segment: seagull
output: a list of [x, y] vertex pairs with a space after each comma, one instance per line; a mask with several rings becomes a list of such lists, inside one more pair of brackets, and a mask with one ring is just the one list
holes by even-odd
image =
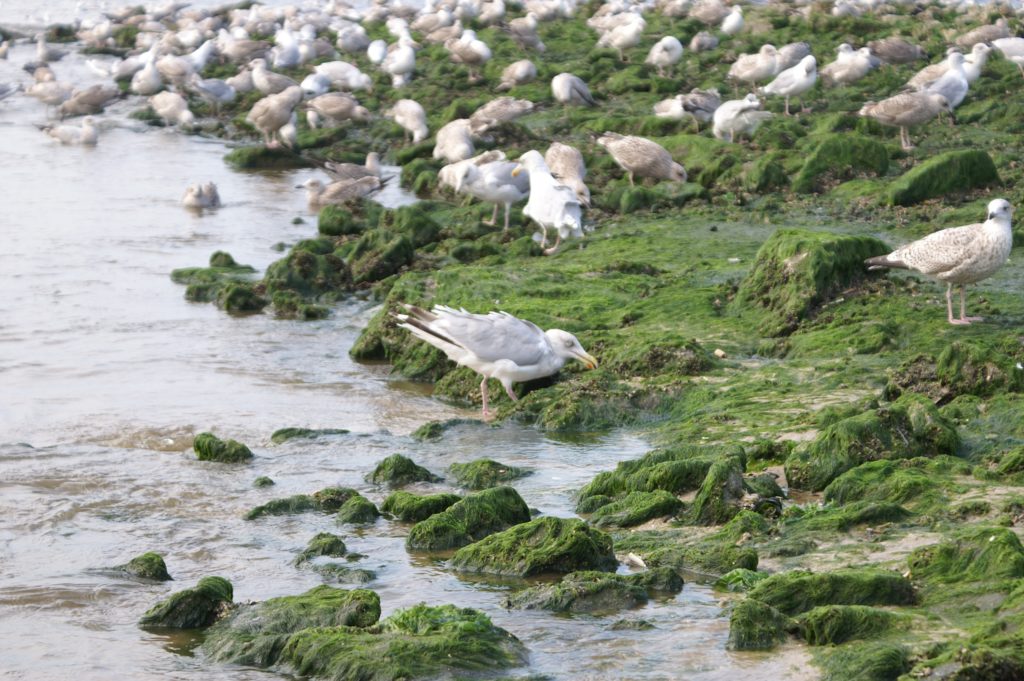
[[605, 132], [596, 142], [606, 149], [619, 167], [627, 172], [630, 186], [634, 186], [634, 176], [652, 178], [656, 180], [665, 180], [686, 182], [687, 174], [683, 166], [675, 162], [668, 151], [655, 142], [639, 136], [626, 136], [612, 132]]
[[438, 348], [459, 365], [468, 367], [481, 375], [482, 415], [487, 420], [491, 415], [488, 406], [487, 379], [497, 378], [513, 402], [519, 401], [512, 389], [512, 384], [549, 376], [558, 372], [568, 360], [576, 359], [592, 370], [597, 367], [597, 360], [585, 350], [574, 335], [559, 329], [542, 330], [534, 324], [501, 311], [484, 314], [476, 314], [442, 305], [435, 305], [430, 311], [405, 303], [406, 313], [395, 314], [400, 327], [407, 329], [417, 337]]
[[942, 111], [948, 111], [952, 116], [952, 108], [944, 95], [924, 91], [920, 92], [902, 93], [876, 103], [868, 102], [860, 109], [859, 115], [873, 118], [882, 124], [899, 127], [901, 144], [904, 150], [913, 149], [907, 128], [930, 121]]
[[455, 163], [472, 157], [474, 153], [474, 144], [471, 136], [469, 119], [455, 119], [439, 129], [436, 135], [436, 142], [432, 155], [434, 159], [443, 159], [450, 163]]
[[[965, 285], [976, 283], [994, 274], [1008, 259], [1013, 243], [1011, 220], [1013, 209], [1010, 203], [1003, 199], [996, 199], [989, 202], [986, 222], [940, 230], [901, 247], [887, 255], [870, 258], [865, 261], [870, 270], [889, 268], [912, 269], [947, 283], [947, 321], [954, 325], [967, 325], [983, 318], [965, 316]], [[952, 290], [954, 283], [960, 287], [960, 318], [954, 319], [952, 305]]]
[[726, 77], [752, 85], [772, 77], [778, 72], [777, 65], [778, 52], [772, 44], [765, 44], [755, 54], [743, 54], [731, 65]]
[[399, 99], [390, 108], [384, 111], [383, 115], [402, 127], [406, 135], [411, 135], [412, 143], [417, 144], [426, 139], [429, 134], [425, 110], [417, 101], [409, 99]]
[[523, 99], [517, 99], [507, 96], [503, 96], [490, 101], [474, 111], [469, 118], [470, 130], [473, 135], [481, 135], [502, 124], [516, 119], [531, 112], [534, 106], [531, 101]]
[[69, 145], [78, 144], [86, 146], [95, 146], [98, 138], [98, 131], [94, 124], [94, 119], [90, 116], [86, 116], [82, 121], [81, 126], [64, 125], [43, 127], [42, 129], [50, 136], [62, 144]]
[[335, 181], [325, 185], [318, 179], [310, 179], [295, 188], [306, 188], [308, 205], [313, 210], [326, 205], [335, 204], [343, 204], [349, 201], [361, 198], [382, 188], [383, 184], [377, 176], [365, 176], [357, 179]]
[[557, 182], [554, 178], [540, 153], [531, 149], [520, 157], [519, 166], [512, 171], [512, 175], [516, 176], [524, 169], [528, 172], [530, 180], [530, 190], [529, 199], [522, 213], [540, 225], [543, 231], [540, 242], [542, 249], [546, 244], [547, 229], [554, 228], [557, 232], [557, 238], [553, 247], [544, 250], [545, 256], [556, 252], [562, 240], [570, 236], [582, 237], [584, 232], [582, 221], [581, 205], [573, 189]]
[[498, 91], [505, 91], [509, 90], [513, 87], [532, 81], [537, 77], [537, 70], [535, 65], [528, 59], [524, 59], [513, 63], [506, 67], [502, 72], [499, 85], [495, 89]]
[[751, 136], [764, 121], [771, 117], [772, 113], [761, 110], [761, 101], [752, 93], [741, 100], [732, 100], [722, 103], [715, 111], [712, 118], [713, 122], [713, 134], [718, 139], [732, 142], [742, 136]]
[[732, 36], [738, 34], [744, 28], [743, 8], [737, 5], [731, 9], [730, 14], [723, 19], [720, 28], [720, 30], [727, 35]]
[[204, 184], [195, 183], [188, 186], [182, 199], [182, 205], [188, 209], [200, 212], [204, 209], [209, 209], [221, 207], [221, 202], [216, 185], [212, 182], [208, 182]]
[[673, 36], [665, 36], [652, 46], [645, 60], [645, 64], [651, 65], [656, 67], [658, 75], [664, 77], [666, 73], [666, 69], [670, 71], [682, 58], [684, 51], [683, 47], [679, 40]]
[[791, 97], [801, 95], [808, 91], [815, 85], [817, 78], [816, 60], [813, 55], [804, 56], [797, 65], [783, 71], [770, 83], [763, 88], [763, 93], [781, 95], [785, 96], [785, 114], [790, 116], [789, 101]]
[[473, 158], [455, 164], [451, 179], [455, 192], [468, 194], [483, 201], [495, 204], [490, 221], [483, 221], [483, 224], [496, 225], [498, 206], [503, 205], [505, 209], [503, 234], [508, 232], [511, 205], [528, 197], [530, 192], [529, 178], [520, 174], [512, 175], [518, 163], [505, 160], [502, 153], [500, 158], [483, 163], [475, 163]]
[[579, 105], [596, 106], [596, 103], [584, 81], [571, 73], [560, 73], [551, 80], [551, 87], [555, 100], [564, 105], [573, 104]]
[[570, 188], [574, 190], [581, 206], [590, 208], [591, 202], [591, 195], [589, 189], [584, 182], [587, 172], [584, 159], [580, 151], [574, 147], [554, 141], [545, 153], [544, 160], [554, 178]]
[[349, 163], [341, 163], [328, 161], [324, 163], [325, 169], [334, 180], [345, 180], [358, 179], [362, 177], [372, 176], [380, 178], [381, 174], [381, 169], [378, 152], [370, 151], [366, 157], [365, 164]]
[[280, 93], [266, 96], [255, 103], [246, 117], [246, 121], [252, 124], [264, 136], [264, 140], [267, 146], [272, 146], [270, 138], [289, 122], [293, 111], [303, 97], [303, 93], [300, 87], [296, 85], [288, 88]]
[[168, 125], [178, 125], [182, 127], [191, 127], [195, 121], [194, 115], [188, 108], [187, 100], [177, 93], [166, 91], [153, 96], [149, 100], [149, 105], [158, 116]]

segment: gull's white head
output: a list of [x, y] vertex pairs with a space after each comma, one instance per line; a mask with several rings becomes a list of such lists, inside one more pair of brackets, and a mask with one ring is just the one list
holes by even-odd
[[994, 199], [988, 205], [988, 211], [987, 220], [1006, 220], [1008, 223], [1013, 213], [1013, 208], [1009, 202], [1004, 199]]
[[539, 169], [548, 170], [547, 166], [542, 155], [537, 150], [530, 150], [523, 154], [518, 160], [519, 165], [512, 171], [512, 175], [517, 176], [523, 170], [529, 172], [535, 169]]
[[553, 350], [557, 356], [567, 359], [576, 359], [582, 363], [590, 369], [597, 368], [597, 361], [593, 356], [586, 352], [576, 337], [572, 334], [559, 329], [550, 329], [544, 332], [551, 345]]

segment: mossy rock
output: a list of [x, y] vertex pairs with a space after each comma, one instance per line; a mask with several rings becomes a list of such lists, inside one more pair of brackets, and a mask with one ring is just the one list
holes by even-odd
[[[219, 308], [230, 314], [250, 314], [260, 312], [268, 305], [269, 301], [258, 292], [254, 284], [243, 282], [229, 282], [217, 289], [213, 301]], [[185, 291], [188, 298], [191, 286]]]
[[461, 547], [517, 524], [527, 522], [530, 518], [529, 508], [518, 493], [512, 487], [494, 487], [466, 496], [443, 511], [430, 516], [412, 527], [406, 541], [409, 549], [435, 551]]
[[313, 429], [294, 427], [289, 427], [276, 430], [271, 436], [271, 442], [274, 444], [280, 444], [293, 439], [315, 439], [323, 436], [340, 435], [347, 434], [351, 431], [344, 429]]
[[526, 663], [526, 649], [512, 634], [494, 625], [485, 613], [452, 605], [432, 606], [421, 604], [392, 615], [373, 627], [363, 630], [346, 627], [307, 628], [291, 636], [281, 654], [281, 661], [302, 676], [351, 681], [404, 681], [409, 679], [436, 678], [456, 670], [471, 673], [515, 667]]
[[237, 606], [230, 615], [208, 631], [202, 649], [213, 662], [245, 665], [265, 668], [279, 663], [291, 636], [299, 632], [337, 627], [363, 628], [374, 625], [380, 617], [380, 600], [375, 592], [363, 589], [345, 590], [322, 585], [297, 596], [284, 596], [257, 603]]
[[276, 484], [274, 480], [267, 476], [258, 476], [253, 482], [253, 487], [259, 488], [263, 488], [272, 486]]
[[856, 133], [844, 132], [825, 136], [810, 153], [792, 184], [793, 191], [800, 193], [820, 192], [828, 186], [839, 181], [845, 181], [866, 173], [883, 177], [889, 168], [889, 154], [885, 145], [874, 139]]
[[754, 311], [761, 319], [759, 326], [762, 333], [769, 336], [783, 336], [792, 333], [801, 322], [814, 316], [816, 309], [829, 300], [836, 292], [846, 290], [865, 277], [864, 259], [891, 251], [888, 246], [876, 238], [864, 236], [850, 236], [793, 229], [779, 229], [767, 240], [758, 252], [750, 273], [741, 283], [731, 307], [735, 312]]
[[938, 405], [943, 405], [962, 395], [972, 395], [986, 397], [1002, 391], [1018, 392], [1024, 389], [1024, 372], [1016, 369], [1017, 359], [996, 349], [986, 347], [966, 341], [954, 341], [942, 350], [937, 358], [929, 355], [920, 355], [906, 362], [891, 374], [886, 389], [886, 394], [890, 399], [908, 391], [925, 395]]
[[855, 642], [826, 650], [821, 659], [821, 666], [824, 672], [823, 681], [893, 681], [911, 670], [910, 652], [905, 646], [888, 642]]
[[650, 591], [659, 591], [665, 593], [677, 593], [683, 589], [683, 580], [671, 568], [656, 568], [648, 572], [631, 575], [620, 575], [596, 571], [586, 571], [570, 573], [557, 583], [536, 586], [518, 591], [506, 597], [501, 604], [506, 608], [523, 609], [539, 609], [565, 613], [596, 613], [605, 614], [644, 604], [650, 597]]
[[909, 580], [895, 572], [878, 569], [867, 568], [863, 569], [842, 569], [830, 572], [814, 573], [799, 570], [775, 574], [757, 584], [748, 594], [748, 598], [763, 601], [787, 615], [794, 616], [819, 606], [830, 605], [913, 605], [916, 601], [914, 590]]
[[1000, 179], [993, 161], [987, 152], [977, 149], [948, 151], [933, 157], [916, 166], [891, 183], [886, 194], [887, 203], [891, 205], [910, 206], [935, 197], [942, 197], [955, 192], [963, 192], [1000, 183]]
[[143, 579], [159, 581], [168, 581], [172, 580], [162, 555], [154, 552], [148, 552], [135, 557], [125, 564], [117, 567], [116, 569], [127, 574], [132, 577]]
[[395, 274], [412, 263], [414, 256], [414, 248], [411, 240], [406, 235], [397, 235], [383, 231], [375, 231], [364, 234], [356, 244], [349, 260], [353, 282], [359, 284], [379, 281]]
[[723, 575], [714, 583], [715, 590], [729, 592], [747, 592], [755, 585], [762, 580], [768, 577], [768, 573], [755, 571], [742, 568], [738, 568]]
[[756, 570], [759, 558], [756, 550], [748, 546], [737, 546], [739, 539], [726, 527], [713, 534], [695, 541], [690, 531], [672, 529], [666, 530], [635, 531], [615, 536], [615, 550], [619, 553], [637, 553], [650, 567], [667, 566], [675, 569], [701, 573], [711, 576], [718, 577], [736, 569]]
[[343, 207], [335, 205], [329, 205], [319, 209], [317, 225], [319, 234], [325, 236], [333, 237], [362, 234], [366, 227], [365, 223], [355, 218], [350, 211]]
[[294, 565], [300, 565], [316, 557], [324, 556], [339, 557], [344, 556], [347, 552], [347, 548], [342, 538], [332, 533], [322, 532], [314, 536], [308, 543], [306, 548], [294, 560]]
[[399, 487], [416, 482], [437, 482], [443, 479], [433, 474], [426, 469], [416, 464], [409, 458], [399, 454], [393, 454], [378, 463], [372, 473], [367, 477], [367, 481], [375, 484]]
[[242, 170], [276, 170], [306, 168], [313, 167], [314, 163], [285, 147], [248, 146], [236, 148], [225, 155], [224, 160], [234, 168]]
[[350, 290], [352, 285], [352, 273], [342, 259], [334, 254], [334, 244], [328, 239], [320, 238], [301, 241], [294, 246], [286, 257], [271, 264], [267, 269], [263, 282], [267, 292], [272, 295], [281, 292], [290, 291], [304, 298], [335, 298]]
[[209, 626], [218, 620], [232, 604], [233, 590], [231, 583], [222, 577], [211, 576], [202, 578], [194, 587], [177, 592], [149, 609], [138, 622], [140, 626], [150, 628], [192, 629]]
[[356, 495], [349, 498], [341, 507], [338, 511], [336, 518], [338, 522], [343, 523], [364, 524], [373, 522], [381, 515], [376, 506], [368, 499], [360, 495]]
[[736, 604], [731, 613], [730, 618], [729, 636], [726, 647], [732, 651], [770, 650], [786, 640], [786, 633], [793, 625], [791, 620], [774, 607], [761, 601], [748, 597]]
[[726, 523], [738, 512], [738, 503], [745, 493], [743, 478], [743, 471], [739, 462], [734, 457], [715, 462], [711, 467], [694, 500], [691, 512], [694, 523], [705, 525], [714, 525]]
[[427, 441], [440, 439], [449, 430], [458, 426], [470, 424], [481, 425], [481, 421], [474, 419], [468, 419], [456, 418], [443, 421], [434, 421], [428, 422], [416, 429], [410, 436], [417, 441]]
[[903, 459], [920, 456], [954, 455], [960, 447], [960, 439], [955, 428], [928, 399], [909, 392], [893, 402], [855, 416], [843, 419], [823, 430], [811, 443], [795, 450], [786, 460], [785, 471], [787, 479], [793, 488], [819, 491], [845, 472], [865, 462], [880, 459]]
[[618, 563], [612, 551], [612, 541], [609, 536], [598, 530], [589, 527], [579, 519], [543, 517], [516, 526], [459, 549], [451, 559], [451, 566], [458, 571], [524, 577], [549, 573], [567, 573], [584, 570], [614, 571]]
[[630, 527], [641, 524], [649, 520], [671, 516], [677, 513], [683, 506], [682, 502], [674, 495], [662, 490], [651, 492], [632, 492], [622, 499], [599, 507], [589, 521], [598, 528], [611, 527]]
[[414, 248], [419, 248], [435, 242], [440, 238], [442, 228], [440, 224], [431, 217], [429, 211], [422, 206], [401, 206], [393, 212], [393, 219], [391, 225], [392, 230], [407, 237]]
[[786, 495], [784, 491], [778, 483], [777, 479], [774, 475], [767, 473], [762, 473], [744, 478], [744, 485], [762, 497], [767, 498], [779, 497], [783, 499]]
[[915, 549], [908, 558], [908, 565], [914, 578], [938, 584], [1024, 578], [1024, 548], [1016, 534], [1010, 529], [998, 527], [975, 527], [958, 532], [940, 543]]
[[892, 502], [899, 504], [917, 500], [926, 495], [934, 500], [934, 493], [938, 486], [935, 476], [921, 467], [905, 465], [910, 462], [896, 462], [885, 460], [864, 463], [844, 473], [831, 482], [824, 490], [824, 501], [843, 505], [856, 501]]
[[886, 634], [903, 619], [897, 614], [884, 610], [868, 606], [854, 605], [828, 605], [814, 608], [798, 616], [797, 621], [800, 636], [810, 645], [833, 645], [856, 639], [874, 638]]
[[745, 166], [740, 176], [742, 186], [745, 190], [756, 193], [765, 193], [780, 190], [789, 184], [789, 178], [784, 167], [775, 154], [765, 154]]
[[459, 485], [469, 489], [478, 490], [496, 486], [519, 478], [529, 474], [529, 470], [506, 465], [490, 459], [478, 459], [467, 463], [456, 463], [451, 465], [449, 470]]
[[381, 510], [404, 522], [420, 522], [435, 514], [445, 511], [461, 499], [457, 494], [443, 493], [431, 495], [417, 495], [402, 491], [398, 491], [389, 495], [381, 505]]
[[353, 567], [334, 562], [318, 563], [309, 565], [309, 569], [325, 578], [329, 583], [346, 584], [366, 584], [376, 579], [377, 575], [371, 570]]
[[302, 494], [280, 499], [276, 499], [252, 509], [243, 517], [247, 520], [253, 520], [266, 515], [289, 515], [313, 511], [328, 512], [337, 512], [351, 497], [360, 495], [356, 490], [349, 488], [325, 488], [310, 495]]
[[209, 433], [199, 433], [194, 440], [193, 447], [199, 461], [210, 461], [226, 463], [233, 463], [244, 462], [254, 457], [251, 451], [246, 445], [232, 439], [224, 441]]

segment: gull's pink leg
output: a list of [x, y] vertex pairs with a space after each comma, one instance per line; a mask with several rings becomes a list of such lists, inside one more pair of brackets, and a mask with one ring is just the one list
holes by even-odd
[[952, 285], [948, 283], [946, 296], [947, 304], [947, 318], [949, 323], [955, 325], [966, 325], [971, 322], [958, 319], [954, 319], [952, 309]]
[[482, 404], [482, 414], [485, 419], [489, 419], [491, 415], [488, 409], [487, 377], [484, 377], [481, 382]]
[[518, 400], [517, 396], [513, 392], [510, 384], [502, 384], [506, 392], [510, 398], [513, 402], [517, 402]]
[[978, 321], [983, 321], [984, 317], [967, 317], [965, 311], [965, 285], [960, 285], [960, 322], [967, 324]]

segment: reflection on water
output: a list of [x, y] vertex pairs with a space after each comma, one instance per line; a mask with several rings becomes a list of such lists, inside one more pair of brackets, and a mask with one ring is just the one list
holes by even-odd
[[[215, 573], [232, 580], [238, 602], [298, 593], [322, 582], [320, 575], [292, 566], [294, 556], [317, 531], [339, 532], [351, 550], [366, 555], [352, 566], [373, 570], [385, 614], [423, 600], [481, 608], [528, 644], [531, 671], [559, 678], [738, 679], [774, 673], [792, 678], [789, 657], [734, 656], [723, 651], [728, 626], [717, 598], [706, 586], [689, 583], [681, 594], [620, 615], [652, 622], [650, 631], [609, 631], [614, 617], [565, 617], [501, 609], [501, 598], [513, 584], [458, 577], [447, 569], [442, 556], [408, 555], [403, 542], [409, 527], [383, 519], [368, 527], [338, 526], [332, 516], [313, 514], [242, 521], [245, 511], [270, 499], [341, 485], [355, 487], [379, 504], [387, 493], [364, 482], [364, 476], [380, 459], [399, 451], [442, 475], [450, 464], [487, 456], [534, 472], [515, 484], [530, 506], [557, 516], [573, 516], [573, 493], [597, 473], [646, 450], [641, 438], [622, 433], [559, 442], [520, 426], [463, 425], [438, 442], [415, 443], [405, 435], [427, 420], [475, 416], [477, 412], [433, 401], [426, 386], [390, 380], [387, 367], [354, 364], [346, 352], [373, 309], [360, 299], [338, 305], [330, 319], [314, 322], [279, 321], [268, 315], [229, 317], [210, 305], [188, 303], [168, 275], [175, 268], [202, 265], [219, 249], [261, 270], [281, 255], [275, 246], [315, 235], [315, 221], [295, 185], [316, 171], [237, 173], [224, 166], [222, 143], [142, 126], [126, 117], [140, 102], [129, 97], [103, 116], [100, 143], [95, 149], [58, 146], [34, 127], [47, 119], [39, 103], [21, 95], [0, 103], [0, 162], [4, 167], [0, 315], [0, 453], [0, 627], [6, 679], [268, 679], [279, 675], [241, 668], [226, 669], [189, 654], [196, 641], [191, 635], [157, 635], [135, 627], [140, 614], [166, 595]], [[248, 443], [258, 456], [248, 465], [198, 463], [188, 447], [194, 434], [205, 429]], [[122, 578], [108, 569], [152, 549], [164, 554], [175, 581], [161, 585]], [[188, 183], [213, 180], [219, 186], [224, 208], [199, 216], [182, 209], [178, 201]], [[350, 429], [347, 435], [268, 446], [270, 433], [283, 426]], [[32, 46], [18, 45], [0, 66], [0, 81], [28, 80], [18, 65], [31, 57]], [[55, 65], [58, 78], [86, 85], [97, 80], [74, 55]], [[263, 474], [277, 481], [272, 488], [255, 489], [251, 482]], [[414, 487], [423, 492], [450, 489], [441, 483]]]

